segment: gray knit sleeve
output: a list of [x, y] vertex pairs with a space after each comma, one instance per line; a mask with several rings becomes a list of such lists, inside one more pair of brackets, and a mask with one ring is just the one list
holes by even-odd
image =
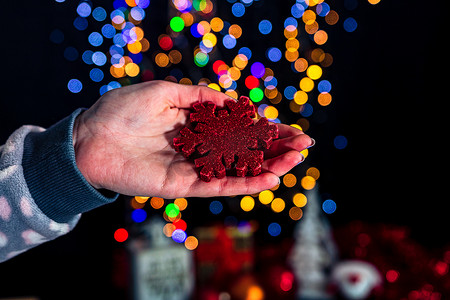
[[14, 132], [8, 139], [4, 145], [0, 147], [0, 262], [7, 260], [25, 251], [42, 243], [56, 238], [72, 230], [80, 218], [80, 214], [76, 215], [66, 222], [59, 223], [47, 217], [36, 204], [31, 195], [24, 177], [22, 161], [25, 137], [30, 133], [35, 133], [44, 131], [44, 129], [33, 126], [23, 126]]

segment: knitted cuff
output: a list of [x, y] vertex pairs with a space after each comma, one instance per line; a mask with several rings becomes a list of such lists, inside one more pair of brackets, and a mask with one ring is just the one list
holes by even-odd
[[119, 194], [114, 194], [111, 198], [103, 194], [90, 185], [80, 172], [76, 164], [73, 143], [73, 127], [75, 119], [82, 111], [82, 109], [78, 109], [67, 117], [43, 132], [31, 132], [25, 137], [23, 158], [22, 162], [25, 179], [31, 194], [35, 202], [42, 211], [50, 218], [57, 222], [67, 222], [76, 215], [93, 209], [102, 205], [110, 203], [116, 200]]

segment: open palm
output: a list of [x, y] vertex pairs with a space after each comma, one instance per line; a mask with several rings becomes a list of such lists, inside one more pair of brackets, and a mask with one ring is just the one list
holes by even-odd
[[300, 131], [288, 125], [279, 125], [279, 137], [265, 153], [262, 173], [255, 177], [227, 177], [220, 179], [213, 178], [209, 183], [201, 181], [192, 161], [186, 160], [183, 155], [175, 151], [172, 144], [173, 138], [179, 135], [179, 131], [187, 122], [192, 104], [198, 101], [211, 101], [222, 107], [225, 100], [231, 99], [227, 95], [203, 86], [187, 86], [164, 81], [153, 81], [125, 87], [111, 91], [102, 96], [91, 108], [80, 115], [76, 120], [74, 130], [74, 143], [77, 166], [90, 184], [97, 188], [102, 188], [128, 195], [158, 196], [168, 198], [197, 196], [202, 197], [247, 194], [255, 193], [272, 187], [279, 183], [279, 178], [304, 159], [299, 152], [312, 144], [312, 140]]

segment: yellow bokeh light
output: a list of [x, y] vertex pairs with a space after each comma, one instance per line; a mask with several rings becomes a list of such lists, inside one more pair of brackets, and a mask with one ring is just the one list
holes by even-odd
[[300, 58], [295, 61], [294, 66], [296, 70], [296, 71], [300, 72], [304, 72], [307, 68], [308, 67], [308, 63], [306, 59], [304, 58]]
[[222, 30], [224, 26], [224, 22], [218, 17], [214, 17], [210, 22], [211, 28], [213, 31], [218, 32]]
[[241, 71], [236, 67], [232, 67], [228, 69], [228, 72], [231, 79], [235, 81], [239, 79], [241, 75]]
[[234, 66], [241, 70], [245, 68], [246, 67], [248, 62], [248, 58], [243, 54], [238, 54], [233, 60], [233, 66]]
[[177, 64], [181, 62], [182, 58], [182, 54], [177, 50], [171, 50], [168, 55], [170, 63]]
[[303, 215], [303, 212], [301, 208], [297, 207], [292, 207], [289, 211], [289, 215], [292, 220], [296, 221], [301, 219]]
[[307, 149], [305, 149], [299, 152], [304, 156], [305, 160], [307, 158], [309, 154], [309, 150]]
[[287, 50], [290, 51], [296, 51], [299, 47], [300, 45], [298, 40], [294, 38], [290, 39], [288, 39], [285, 44]]
[[290, 62], [294, 62], [299, 56], [299, 52], [296, 50], [292, 51], [290, 50], [286, 50], [285, 52], [285, 56], [286, 60]]
[[322, 75], [322, 68], [320, 66], [316, 65], [312, 65], [308, 67], [307, 72], [306, 72], [308, 77], [314, 80], [315, 80], [319, 79]]
[[237, 40], [242, 34], [242, 29], [239, 25], [235, 24], [234, 24], [230, 26], [228, 31], [230, 35], [234, 36]]
[[151, 204], [152, 208], [157, 209], [161, 208], [164, 204], [164, 199], [159, 197], [152, 197], [150, 201], [150, 206]]
[[144, 37], [144, 32], [142, 28], [136, 26], [130, 29], [130, 36], [133, 32], [134, 33], [136, 37], [136, 41], [139, 41], [143, 39]]
[[314, 40], [318, 45], [322, 45], [326, 43], [328, 39], [328, 34], [323, 30], [318, 30], [314, 35]]
[[307, 10], [303, 13], [302, 18], [302, 19], [306, 25], [310, 25], [314, 23], [316, 19], [316, 14], [311, 10]]
[[120, 78], [125, 76], [125, 72], [124, 67], [118, 67], [114, 65], [113, 64], [110, 68], [110, 72], [112, 76], [116, 78]]
[[310, 92], [314, 87], [314, 83], [312, 79], [308, 77], [303, 77], [305, 78], [302, 78], [299, 84], [300, 89], [306, 92]]
[[128, 76], [133, 77], [137, 76], [139, 74], [140, 70], [139, 66], [137, 64], [133, 63], [130, 63], [125, 66], [125, 71]]
[[381, 1], [379, 0], [368, 0], [369, 3], [373, 5], [377, 4]]
[[303, 131], [302, 127], [300, 125], [296, 124], [291, 124], [290, 126], [298, 129]]
[[125, 0], [126, 4], [131, 7], [135, 7], [137, 4], [136, 5], [135, 0]]
[[262, 288], [258, 286], [254, 285], [253, 285], [249, 287], [247, 293], [245, 300], [263, 300], [264, 298], [264, 292]]
[[297, 36], [298, 32], [297, 28], [293, 25], [288, 25], [284, 30], [284, 34], [287, 39], [295, 38]]
[[283, 211], [285, 207], [285, 201], [283, 199], [279, 198], [275, 198], [271, 203], [271, 208], [275, 213], [279, 213]]
[[316, 180], [311, 176], [307, 176], [309, 175], [305, 176], [301, 179], [301, 185], [304, 189], [309, 190], [310, 190], [314, 188], [316, 184]]
[[188, 236], [190, 237], [187, 237], [184, 243], [186, 248], [189, 250], [195, 250], [197, 248], [198, 244], [199, 243], [197, 238], [193, 236]]
[[320, 176], [320, 172], [317, 168], [313, 167], [311, 167], [306, 171], [306, 175], [313, 177], [317, 181]]
[[215, 83], [211, 83], [207, 85], [209, 86], [208, 87], [215, 90], [220, 92], [221, 90], [221, 89], [219, 85]]
[[339, 16], [337, 12], [333, 10], [330, 10], [328, 14], [325, 16], [325, 20], [327, 24], [331, 25], [335, 25], [338, 21], [339, 20]]
[[170, 61], [168, 55], [167, 55], [164, 53], [158, 53], [155, 57], [155, 63], [160, 67], [166, 67], [169, 63]]
[[301, 109], [302, 106], [298, 104], [294, 101], [290, 101], [289, 104], [289, 108], [290, 108], [292, 112], [297, 113], [298, 113], [302, 110]]
[[143, 203], [138, 202], [136, 199], [136, 197], [133, 197], [130, 202], [131, 207], [134, 209], [141, 209], [145, 206], [145, 202]]
[[186, 27], [188, 27], [192, 25], [194, 21], [194, 18], [192, 14], [188, 12], [184, 13], [183, 12], [180, 16], [183, 20], [185, 24]]
[[182, 79], [181, 78], [179, 82], [180, 84], [189, 85], [193, 85], [193, 83], [191, 79], [187, 78], [183, 78]]
[[294, 186], [297, 182], [297, 178], [291, 173], [287, 173], [283, 178], [283, 183], [285, 186], [290, 188]]
[[184, 198], [177, 198], [174, 200], [174, 204], [178, 206], [179, 210], [181, 211], [185, 210], [188, 204], [188, 201]]
[[278, 110], [275, 107], [271, 106], [267, 106], [264, 110], [264, 115], [267, 119], [271, 119], [272, 120], [277, 118], [279, 113], [278, 114]]
[[318, 31], [319, 27], [319, 24], [315, 21], [314, 21], [310, 24], [305, 24], [305, 31], [309, 34], [314, 34]]
[[141, 46], [142, 44], [142, 48], [141, 52], [144, 52], [148, 51], [149, 47], [150, 49], [150, 44], [148, 40], [146, 38], [142, 38], [142, 40], [140, 40]]
[[206, 47], [211, 48], [215, 46], [217, 42], [217, 38], [215, 34], [211, 33], [208, 33], [204, 35], [202, 39], [203, 43]]
[[197, 30], [200, 33], [198, 34], [204, 35], [210, 32], [211, 31], [211, 27], [209, 23], [206, 21], [202, 21], [198, 23]]
[[150, 197], [145, 197], [135, 196], [135, 201], [139, 203], [145, 203], [149, 198]]
[[305, 104], [308, 100], [308, 94], [305, 92], [301, 90], [299, 91], [297, 91], [294, 95], [294, 99], [293, 99], [297, 104], [301, 105]]
[[318, 48], [312, 50], [310, 55], [312, 60], [317, 63], [323, 61], [324, 57], [324, 51], [322, 49]]
[[127, 47], [129, 51], [130, 52], [134, 54], [136, 54], [140, 52], [141, 52], [142, 48], [142, 44], [138, 41], [136, 41], [136, 42], [128, 44], [127, 43]]
[[254, 198], [250, 196], [244, 196], [241, 200], [240, 205], [241, 209], [247, 212], [252, 210], [254, 208], [255, 204]]
[[332, 55], [328, 53], [324, 53], [323, 60], [321, 61], [321, 65], [324, 67], [328, 67], [333, 63], [333, 59]]
[[295, 206], [300, 207], [304, 207], [307, 203], [307, 197], [302, 193], [296, 193], [293, 197], [293, 202]]
[[225, 94], [235, 99], [239, 98], [238, 97], [238, 95], [236, 91], [234, 90], [228, 89], [230, 90], [225, 91]]
[[330, 104], [332, 100], [332, 98], [331, 94], [327, 93], [328, 92], [324, 92], [318, 95], [318, 103], [322, 106], [326, 106]]
[[175, 224], [174, 226], [172, 223], [167, 223], [163, 228], [163, 233], [168, 237], [172, 237], [173, 232], [176, 230]]
[[259, 200], [262, 204], [266, 204], [266, 205], [270, 203], [274, 199], [274, 195], [272, 191], [268, 190], [265, 190], [259, 193]]

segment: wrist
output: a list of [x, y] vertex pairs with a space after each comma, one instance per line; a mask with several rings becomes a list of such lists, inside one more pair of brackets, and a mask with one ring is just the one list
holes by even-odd
[[[27, 135], [24, 141], [24, 150], [22, 163], [24, 175], [30, 193], [38, 207], [50, 218], [58, 222], [66, 222], [76, 215], [90, 210], [94, 208], [114, 201], [117, 197], [117, 195], [110, 197], [101, 193], [92, 187], [78, 168], [75, 162], [75, 156], [73, 144], [74, 139], [73, 137], [74, 121], [82, 110], [76, 110], [72, 115], [62, 120], [45, 131], [37, 133], [32, 132]], [[80, 139], [79, 130], [75, 140], [77, 144]]]
[[74, 121], [72, 139], [75, 157], [75, 162], [80, 172], [89, 184], [96, 189], [100, 189], [103, 188], [92, 179], [92, 169], [93, 162], [85, 162], [86, 158], [90, 156], [84, 152], [85, 148], [89, 141], [92, 137], [87, 129], [86, 123], [84, 119], [84, 112], [78, 115]]

